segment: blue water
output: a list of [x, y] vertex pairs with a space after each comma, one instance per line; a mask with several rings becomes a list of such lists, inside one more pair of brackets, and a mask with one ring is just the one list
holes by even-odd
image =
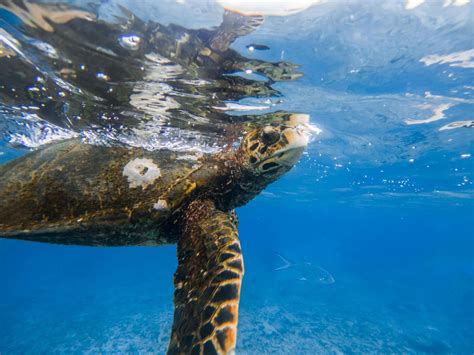
[[[304, 77], [296, 81], [273, 84], [283, 94], [275, 109], [310, 113], [312, 123], [323, 131], [313, 139], [300, 163], [288, 174], [247, 205], [238, 209], [240, 237], [244, 254], [245, 272], [241, 301], [237, 352], [243, 354], [278, 353], [312, 354], [317, 353], [361, 353], [472, 354], [474, 350], [474, 250], [473, 134], [472, 128], [439, 129], [452, 122], [472, 120], [474, 93], [473, 4], [461, 6], [432, 0], [409, 11], [404, 1], [371, 2], [353, 1], [326, 2], [289, 17], [270, 17], [256, 32], [237, 40], [233, 47], [244, 55], [267, 60], [287, 60], [300, 64]], [[105, 352], [164, 353], [168, 345], [173, 313], [173, 274], [176, 267], [175, 246], [104, 248], [62, 246], [0, 239], [0, 354]], [[7, 101], [2, 106], [0, 121], [4, 141], [0, 146], [0, 164], [26, 153], [28, 147], [39, 145], [62, 134], [50, 129], [38, 136], [35, 124], [19, 129], [12, 123]], [[174, 22], [197, 28], [218, 24], [221, 13], [214, 3], [187, 3], [199, 9], [196, 20], [185, 19], [172, 1], [158, 5], [144, 2], [133, 8], [139, 17], [165, 23]], [[421, 59], [431, 55], [447, 55], [462, 52], [463, 60], [445, 58], [427, 66]], [[246, 46], [251, 43], [266, 44], [271, 50], [248, 53]], [[114, 2], [104, 1], [99, 8], [103, 16]], [[281, 256], [291, 262], [289, 269], [275, 270], [283, 264]], [[262, 104], [255, 98], [245, 98], [242, 104]], [[326, 283], [320, 278], [330, 274], [335, 282]], [[6, 13], [1, 24], [14, 22]]]
[[[239, 211], [241, 222], [240, 229], [246, 269], [241, 305], [238, 348], [241, 353], [273, 352], [278, 353], [352, 352], [409, 353], [469, 353], [473, 347], [474, 273], [472, 258], [473, 245], [471, 224], [472, 214], [460, 208], [409, 210], [402, 214], [398, 209], [365, 208], [348, 208], [325, 204], [272, 203], [262, 197]], [[92, 351], [163, 352], [167, 344], [172, 318], [172, 277], [176, 264], [174, 247], [109, 249], [53, 246], [21, 242], [1, 241], [1, 277], [4, 289], [1, 296], [2, 329], [0, 335], [2, 350], [7, 353]], [[332, 274], [336, 282], [332, 284], [320, 284], [314, 280], [301, 281], [288, 270], [273, 271], [280, 264], [275, 252], [295, 261], [303, 260], [322, 266]]]

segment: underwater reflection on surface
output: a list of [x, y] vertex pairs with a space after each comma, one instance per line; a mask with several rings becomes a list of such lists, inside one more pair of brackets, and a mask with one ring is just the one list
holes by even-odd
[[[230, 110], [257, 110], [261, 107], [268, 109], [282, 94], [271, 86], [277, 81], [298, 79], [302, 75], [294, 64], [285, 61], [273, 62], [245, 58], [229, 46], [239, 37], [250, 33], [260, 26], [263, 20], [261, 16], [245, 17], [233, 12], [224, 12], [221, 25], [213, 29], [195, 30], [172, 24], [164, 25], [151, 21], [143, 21], [121, 6], [112, 23], [99, 19], [96, 14], [87, 10], [94, 7], [90, 4], [83, 9], [65, 5], [6, 2], [2, 3], [1, 64], [4, 72], [0, 89], [2, 128], [8, 142], [29, 147], [35, 147], [53, 140], [79, 136], [94, 144], [118, 144], [144, 147], [148, 149], [170, 148], [178, 150], [221, 150], [231, 138], [241, 134], [241, 122], [256, 122], [257, 116], [231, 116], [225, 113]], [[237, 102], [246, 98], [254, 98], [266, 105], [241, 106]], [[240, 72], [258, 74], [258, 80], [232, 74]]]

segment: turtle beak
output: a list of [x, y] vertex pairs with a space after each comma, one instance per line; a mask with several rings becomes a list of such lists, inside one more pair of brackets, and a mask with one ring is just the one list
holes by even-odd
[[307, 134], [313, 134], [313, 133], [317, 135], [321, 133], [322, 131], [321, 129], [314, 125], [310, 123], [310, 115], [306, 114], [295, 113], [290, 116], [287, 124], [290, 126], [294, 127], [298, 127], [301, 129], [305, 130]]

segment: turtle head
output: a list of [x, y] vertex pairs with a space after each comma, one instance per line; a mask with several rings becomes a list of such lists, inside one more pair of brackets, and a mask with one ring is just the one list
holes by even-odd
[[260, 117], [259, 126], [249, 129], [243, 138], [237, 151], [231, 154], [235, 154], [233, 161], [237, 162], [240, 173], [232, 174], [236, 177], [235, 184], [220, 201], [222, 209], [227, 210], [246, 204], [263, 190], [268, 185], [290, 170], [299, 160], [309, 141], [309, 133], [313, 130], [309, 122], [309, 116], [304, 114], [292, 114], [277, 112], [264, 117]]
[[274, 122], [258, 128], [254, 129], [246, 134], [240, 146], [240, 155], [244, 165], [251, 175], [258, 176], [259, 185], [263, 185], [262, 188], [279, 178], [282, 175], [290, 170], [300, 158], [309, 141], [307, 125], [309, 119], [309, 115], [297, 114], [291, 114], [283, 121]]

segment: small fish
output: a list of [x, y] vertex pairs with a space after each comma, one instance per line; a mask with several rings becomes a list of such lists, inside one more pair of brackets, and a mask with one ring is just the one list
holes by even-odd
[[268, 50], [271, 48], [267, 46], [266, 45], [256, 44], [250, 44], [245, 47], [250, 51], [259, 50]]
[[314, 282], [322, 284], [330, 284], [335, 283], [334, 277], [326, 270], [320, 266], [314, 265], [310, 262], [294, 263], [288, 260], [280, 254], [276, 253], [283, 265], [278, 267], [273, 270], [280, 271], [290, 269], [297, 274], [296, 277], [299, 281], [303, 281]]

